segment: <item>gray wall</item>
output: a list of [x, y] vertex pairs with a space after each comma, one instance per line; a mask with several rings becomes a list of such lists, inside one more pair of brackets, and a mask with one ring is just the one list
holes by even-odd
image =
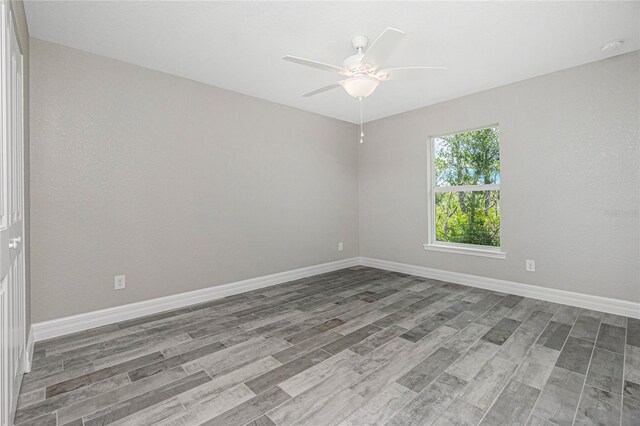
[[[357, 197], [357, 132], [353, 125], [35, 39], [31, 39], [32, 210], [32, 298], [34, 322], [66, 316], [356, 256], [358, 252]], [[114, 292], [113, 275], [126, 274], [127, 289]], [[344, 241], [344, 252], [337, 251], [338, 241]]]
[[[365, 144], [358, 147], [356, 126], [31, 38], [32, 194], [32, 320], [36, 322], [360, 255], [370, 257], [640, 302], [640, 142], [640, 52], [635, 52], [368, 123]], [[496, 123], [501, 126], [503, 245], [508, 254], [504, 260], [423, 251], [422, 244], [427, 241], [426, 148], [429, 136]], [[127, 290], [113, 291], [113, 275], [127, 275]], [[524, 272], [524, 259], [536, 259], [537, 273]], [[345, 251], [337, 252], [337, 241], [345, 241]]]
[[14, 11], [18, 33], [23, 54], [23, 79], [24, 101], [24, 111], [23, 115], [24, 125], [24, 225], [25, 229], [24, 236], [25, 276], [25, 309], [26, 321], [25, 332], [28, 339], [31, 323], [31, 296], [30, 251], [31, 247], [30, 232], [30, 155], [30, 127], [29, 123], [30, 99], [29, 71], [30, 67], [29, 54], [29, 35], [23, 1], [11, 0], [10, 4]]
[[[375, 258], [441, 269], [638, 302], [640, 298], [640, 161], [640, 52], [620, 56], [532, 79], [376, 121], [366, 125], [367, 140], [359, 152], [359, 197], [360, 255]], [[425, 251], [421, 245], [427, 241], [427, 174], [426, 153], [428, 137], [486, 125], [500, 123], [502, 172], [501, 195], [502, 221], [502, 246], [508, 253], [506, 260]], [[525, 272], [525, 259], [536, 260], [536, 273]]]

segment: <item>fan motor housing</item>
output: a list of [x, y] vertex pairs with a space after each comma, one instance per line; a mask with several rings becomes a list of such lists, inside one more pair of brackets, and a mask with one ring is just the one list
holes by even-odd
[[363, 50], [367, 47], [369, 39], [365, 36], [360, 35], [353, 38], [351, 42], [352, 42], [352, 46], [357, 50]]
[[358, 54], [350, 56], [343, 61], [343, 67], [349, 71], [353, 71], [358, 68], [362, 65], [361, 63], [362, 57], [365, 55], [362, 53], [358, 53]]

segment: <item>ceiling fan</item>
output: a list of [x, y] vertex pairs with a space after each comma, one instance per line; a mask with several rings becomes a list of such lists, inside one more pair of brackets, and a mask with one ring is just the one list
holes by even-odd
[[445, 70], [445, 67], [410, 67], [381, 69], [382, 66], [401, 41], [405, 32], [388, 27], [367, 49], [368, 38], [364, 36], [357, 36], [352, 39], [352, 46], [357, 50], [356, 54], [345, 59], [342, 67], [327, 64], [299, 57], [287, 55], [283, 59], [292, 62], [341, 75], [347, 78], [340, 81], [304, 94], [303, 97], [310, 97], [336, 88], [341, 87], [350, 95], [361, 100], [374, 92], [380, 82], [388, 80], [395, 80], [414, 79], [427, 77], [429, 72], [436, 70]]

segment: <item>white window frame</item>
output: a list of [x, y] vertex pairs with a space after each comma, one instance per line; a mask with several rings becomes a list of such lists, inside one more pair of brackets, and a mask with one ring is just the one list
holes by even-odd
[[[435, 139], [458, 133], [495, 127], [499, 127], [498, 123], [464, 130], [460, 130], [444, 134], [430, 136], [427, 143], [427, 159], [428, 171], [427, 175], [428, 199], [427, 219], [428, 221], [428, 242], [423, 244], [423, 248], [428, 251], [432, 251], [486, 257], [500, 259], [506, 259], [507, 253], [499, 247], [459, 243], [436, 241], [435, 204], [435, 199], [436, 193], [443, 192], [477, 191], [492, 190], [500, 190], [500, 184], [451, 186], [437, 187], [434, 164], [435, 160]], [[500, 235], [502, 244], [502, 219], [500, 222]]]

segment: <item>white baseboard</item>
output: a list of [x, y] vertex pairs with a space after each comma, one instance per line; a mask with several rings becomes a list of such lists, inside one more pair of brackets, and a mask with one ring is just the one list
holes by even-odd
[[359, 257], [360, 265], [434, 279], [516, 295], [606, 312], [640, 319], [640, 303], [573, 292], [497, 279], [442, 270], [364, 257]]
[[188, 292], [110, 308], [76, 315], [33, 324], [31, 335], [34, 341], [40, 341], [84, 330], [183, 307], [278, 284], [328, 272], [359, 265], [359, 258], [351, 258], [283, 272]]
[[26, 368], [30, 369], [34, 342], [48, 339], [84, 330], [187, 306], [307, 277], [359, 265], [371, 267], [496, 291], [611, 313], [640, 319], [640, 304], [618, 299], [614, 299], [502, 280], [370, 258], [360, 257], [347, 259], [245, 280], [208, 288], [76, 315], [33, 324], [28, 338]]
[[32, 326], [29, 331], [25, 352], [25, 356], [24, 367], [25, 373], [29, 373], [31, 371], [33, 355], [34, 343], [35, 343], [34, 338], [34, 327]]

